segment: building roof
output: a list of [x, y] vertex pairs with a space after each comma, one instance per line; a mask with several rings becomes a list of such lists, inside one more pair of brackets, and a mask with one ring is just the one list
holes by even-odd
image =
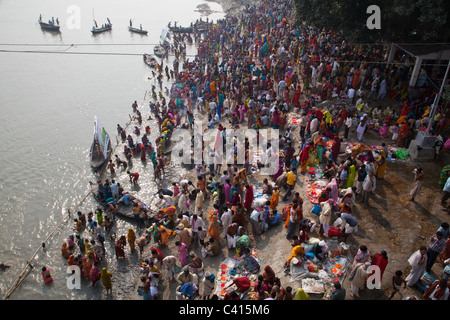
[[450, 43], [425, 44], [410, 44], [394, 43], [397, 47], [413, 56], [417, 58], [419, 57], [425, 60], [450, 60]]

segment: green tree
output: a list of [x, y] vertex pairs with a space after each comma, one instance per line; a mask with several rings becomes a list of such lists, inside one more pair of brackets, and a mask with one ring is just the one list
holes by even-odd
[[[398, 41], [421, 42], [447, 42], [450, 37], [450, 1], [446, 0], [345, 0], [338, 1], [334, 0], [294, 0], [296, 12], [296, 23], [300, 26], [304, 24], [336, 31], [342, 32], [343, 36], [350, 41], [361, 41], [366, 43]], [[381, 11], [381, 29], [368, 30], [366, 23], [369, 16], [366, 9], [371, 5], [377, 5]]]

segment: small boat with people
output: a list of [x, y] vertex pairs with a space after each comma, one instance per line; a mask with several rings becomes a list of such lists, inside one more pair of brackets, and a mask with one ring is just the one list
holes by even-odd
[[[111, 194], [106, 195], [107, 199], [105, 197], [105, 192], [108, 193], [108, 190], [111, 185], [111, 181], [107, 180], [104, 182], [96, 182], [89, 181], [91, 192], [96, 200], [103, 209], [106, 214], [114, 211], [114, 215], [127, 220], [131, 220], [146, 228], [151, 226], [155, 222], [159, 221], [167, 225], [173, 220], [169, 219], [166, 213], [167, 210], [153, 210], [149, 208], [147, 204], [142, 201], [133, 194], [129, 192], [124, 192], [115, 199]], [[134, 211], [140, 212], [136, 216]]]
[[128, 28], [129, 31], [135, 33], [141, 34], [143, 35], [147, 35], [148, 33], [148, 31], [143, 29], [141, 24], [139, 28], [136, 28], [132, 26], [132, 21], [130, 18], [130, 24]]
[[159, 64], [155, 57], [150, 54], [144, 54], [143, 57], [145, 64], [152, 68], [155, 68], [159, 66]]
[[110, 138], [106, 131], [98, 121], [97, 117], [94, 117], [94, 135], [93, 140], [90, 151], [90, 163], [92, 168], [97, 169], [103, 166], [112, 153], [112, 148]]
[[39, 23], [42, 30], [56, 32], [60, 32], [59, 18], [56, 18], [56, 22], [53, 16], [51, 20], [50, 19], [47, 23], [42, 21], [42, 15], [40, 15], [39, 18], [38, 23]]
[[187, 27], [177, 26], [175, 21], [174, 26], [171, 26], [171, 24], [169, 21], [168, 27], [169, 31], [170, 31], [174, 33], [192, 33], [194, 30], [192, 26], [191, 27]]
[[107, 19], [107, 23], [102, 25], [100, 28], [95, 20], [94, 21], [94, 25], [91, 30], [92, 34], [97, 34], [112, 30], [112, 24], [109, 19], [108, 17]]
[[153, 50], [155, 55], [158, 57], [163, 57], [165, 53], [165, 49], [160, 45], [155, 45], [154, 50]]

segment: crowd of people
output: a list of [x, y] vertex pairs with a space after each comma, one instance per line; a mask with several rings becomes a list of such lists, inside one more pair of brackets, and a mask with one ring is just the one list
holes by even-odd
[[[325, 239], [335, 237], [345, 242], [358, 230], [358, 221], [351, 213], [355, 205], [368, 203], [376, 190], [377, 182], [385, 177], [388, 157], [395, 156], [384, 144], [376, 151], [364, 144], [364, 134], [371, 128], [385, 138], [391, 133], [398, 148], [406, 149], [419, 130], [425, 130], [431, 121], [431, 131], [445, 143], [449, 133], [449, 118], [445, 106], [439, 107], [433, 119], [429, 118], [434, 92], [422, 82], [421, 94], [413, 97], [408, 92], [408, 72], [407, 57], [400, 52], [396, 53], [395, 63], [388, 64], [382, 47], [350, 44], [337, 32], [308, 27], [294, 27], [294, 2], [278, 0], [247, 5], [240, 15], [228, 16], [194, 36], [197, 54], [193, 60], [185, 57], [185, 37], [177, 35], [171, 48], [177, 54], [171, 70], [162, 64], [157, 69], [160, 92], [153, 86], [149, 120], [157, 120], [160, 133], [153, 143], [149, 140], [150, 126], [146, 127], [141, 139], [137, 141], [118, 124], [118, 134], [123, 138], [125, 161], [116, 156], [116, 162], [110, 161], [107, 168], [112, 175], [119, 166], [126, 171], [132, 183], [139, 183], [139, 173], [128, 170], [135, 156], [139, 156], [143, 162], [149, 154], [153, 165], [154, 176], [161, 184], [165, 181], [166, 151], [171, 142], [172, 133], [179, 128], [193, 130], [194, 120], [205, 117], [205, 131], [213, 131], [225, 143], [235, 132], [250, 129], [274, 128], [279, 130], [279, 147], [276, 152], [268, 142], [265, 154], [268, 158], [276, 156], [276, 172], [262, 180], [264, 202], [255, 199], [255, 188], [250, 179], [254, 172], [267, 165], [250, 150], [251, 140], [234, 147], [232, 161], [226, 161], [223, 154], [192, 139], [192, 145], [210, 156], [195, 164], [195, 180], [186, 178], [170, 182], [171, 187], [159, 189], [155, 207], [151, 210], [141, 205], [136, 206], [135, 216], [145, 213], [143, 233], [139, 238], [131, 227], [126, 235], [114, 235], [114, 203], [103, 210], [99, 207], [86, 218], [80, 211], [74, 234], [63, 243], [62, 253], [70, 265], [78, 265], [94, 286], [100, 279], [106, 290], [111, 291], [112, 276], [106, 267], [100, 268], [105, 252], [105, 234], [115, 243], [116, 258], [126, 258], [127, 245], [131, 253], [138, 247], [142, 258], [139, 292], [145, 299], [159, 299], [158, 287], [164, 277], [179, 284], [176, 290], [176, 299], [240, 299], [251, 292], [254, 299], [303, 300], [311, 298], [302, 288], [294, 288], [282, 282], [270, 266], [261, 267], [252, 252], [259, 235], [273, 228], [285, 228], [287, 243], [293, 247], [287, 263], [294, 259], [306, 259], [304, 247], [317, 224], [318, 236]], [[420, 287], [420, 280], [425, 272], [430, 273], [435, 261], [440, 261], [445, 267], [441, 280], [422, 291], [425, 299], [448, 299], [449, 249], [448, 223], [443, 222], [430, 244], [413, 254], [409, 260], [412, 270], [404, 280], [401, 269], [394, 273], [390, 300], [404, 285]], [[220, 298], [215, 292], [216, 276], [206, 268], [208, 257], [220, 256], [223, 247], [228, 248], [230, 255], [243, 261], [249, 273], [256, 275], [252, 285], [249, 277], [236, 277], [229, 286], [235, 289]], [[368, 265], [378, 265], [383, 273], [388, 263], [387, 251], [371, 254], [365, 245], [361, 245], [349, 270], [352, 297], [357, 298], [370, 275]], [[308, 219], [303, 211], [303, 197], [296, 189], [298, 179], [304, 179], [310, 166], [322, 165], [327, 184], [317, 198], [317, 222]], [[415, 183], [409, 199], [413, 202], [420, 190], [423, 179], [423, 168], [416, 168]], [[326, 299], [346, 299], [346, 291], [337, 281]], [[316, 258], [323, 259], [327, 252], [325, 241], [320, 241], [312, 249]], [[350, 127], [356, 131], [356, 141], [347, 153]], [[132, 106], [138, 123], [142, 125], [142, 116], [136, 101]], [[162, 252], [174, 238], [175, 252], [166, 256]], [[299, 137], [293, 135], [292, 114], [298, 119]], [[163, 92], [163, 75], [174, 84]], [[246, 155], [243, 164], [236, 161], [240, 150]], [[150, 256], [145, 256], [145, 247], [153, 241]], [[397, 107], [383, 107], [385, 100], [393, 101]], [[80, 236], [85, 229], [89, 231], [90, 239]], [[133, 133], [142, 136], [137, 125]], [[448, 196], [442, 201], [445, 206]]]

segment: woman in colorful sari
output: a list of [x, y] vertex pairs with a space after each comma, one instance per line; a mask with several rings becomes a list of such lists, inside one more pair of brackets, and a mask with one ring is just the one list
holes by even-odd
[[256, 130], [257, 129], [263, 128], [262, 127], [262, 122], [259, 116], [258, 116], [256, 117], [255, 118], [253, 122], [254, 122], [254, 123], [252, 127], [252, 128]]
[[208, 230], [209, 236], [219, 242], [220, 240], [220, 235], [219, 222], [216, 211], [212, 212], [208, 216], [209, 221], [210, 219], [210, 225], [209, 223]]
[[389, 134], [389, 127], [387, 123], [384, 123], [382, 127], [379, 129], [379, 133], [383, 138], [387, 138]]
[[298, 288], [293, 298], [293, 300], [310, 300], [310, 296], [305, 292], [303, 288]]
[[377, 165], [376, 176], [378, 179], [384, 179], [384, 174], [385, 176], [387, 162], [386, 159], [386, 154], [384, 150], [380, 150], [380, 155], [377, 161]]
[[356, 176], [356, 167], [354, 162], [352, 162], [349, 167], [348, 174], [348, 176], [345, 187], [346, 189], [349, 188], [353, 187], [355, 178]]
[[286, 126], [287, 122], [287, 117], [285, 112], [283, 111], [281, 111], [280, 116], [279, 124], [281, 128], [282, 127]]
[[161, 246], [167, 245], [168, 243], [169, 233], [162, 223], [159, 223], [157, 230], [158, 238], [158, 244]]
[[289, 169], [291, 165], [292, 159], [294, 155], [295, 151], [295, 149], [292, 145], [292, 142], [290, 142], [287, 147], [285, 153], [285, 167]]
[[126, 244], [126, 241], [125, 236], [121, 236], [116, 242], [115, 247], [115, 251], [117, 259], [118, 258], [125, 258], [125, 255], [124, 248]]
[[[245, 248], [248, 248], [250, 245], [250, 239], [248, 235], [243, 234], [237, 239], [236, 244], [236, 252], [238, 256], [242, 256], [241, 255]], [[240, 229], [242, 228], [244, 227], [240, 227]], [[240, 234], [239, 232], [238, 230], [238, 234]], [[241, 232], [242, 234], [242, 231]]]
[[181, 267], [183, 267], [186, 265], [187, 261], [188, 253], [188, 249], [186, 244], [182, 242], [178, 241], [176, 241], [175, 244], [178, 248], [178, 254], [179, 260], [181, 264]]
[[66, 242], [63, 242], [62, 248], [61, 249], [62, 255], [65, 259], [69, 259], [69, 258], [71, 254], [71, 252]]
[[301, 86], [298, 84], [296, 88], [294, 96], [292, 100], [292, 105], [295, 107], [299, 107], [299, 105], [297, 105], [297, 104], [300, 99], [301, 91]]
[[279, 190], [276, 186], [270, 200], [270, 206], [269, 206], [271, 210], [276, 210], [279, 200]]
[[331, 154], [332, 158], [331, 160], [336, 163], [337, 163], [338, 158], [340, 150], [340, 145], [341, 145], [339, 137], [335, 136], [334, 139], [334, 140], [331, 146]]
[[87, 257], [91, 259], [95, 260], [95, 256], [94, 251], [91, 244], [88, 239], [84, 239], [85, 250], [86, 256]]
[[337, 182], [336, 178], [333, 178], [330, 183], [326, 186], [326, 189], [330, 188], [331, 189], [330, 194], [330, 198], [333, 199], [334, 203], [336, 203], [338, 202], [339, 192], [339, 186]]
[[83, 275], [88, 278], [89, 278], [91, 269], [92, 267], [91, 263], [89, 258], [85, 257], [82, 257]]
[[291, 251], [291, 253], [289, 257], [286, 261], [286, 264], [289, 265], [292, 259], [296, 258], [297, 259], [302, 261], [304, 257], [305, 251], [305, 250], [303, 245], [298, 245], [294, 247], [293, 247]]
[[112, 292], [112, 282], [111, 280], [112, 276], [110, 271], [106, 271], [108, 270], [105, 268], [103, 268], [101, 274], [101, 279], [102, 283], [105, 288], [107, 293], [110, 292]]
[[75, 261], [75, 257], [71, 254], [68, 259], [68, 261], [67, 261], [69, 266], [75, 265], [76, 264]]
[[301, 174], [306, 174], [308, 166], [310, 163], [310, 157], [312, 153], [313, 155], [314, 150], [314, 146], [313, 142], [311, 142], [301, 151], [300, 156], [300, 162]]
[[398, 133], [397, 146], [401, 148], [402, 148], [405, 146], [406, 140], [410, 130], [410, 126], [405, 122], [400, 126], [400, 129]]
[[273, 285], [274, 285], [276, 276], [274, 270], [268, 265], [264, 268], [263, 275], [264, 283], [266, 284], [270, 292]]
[[90, 271], [89, 278], [92, 284], [92, 286], [95, 286], [98, 281], [99, 281], [101, 277], [101, 273], [99, 268], [98, 267], [98, 262], [94, 262], [94, 263]]
[[246, 187], [246, 191], [244, 204], [244, 208], [248, 211], [250, 211], [252, 208], [252, 204], [254, 200], [254, 195], [253, 186], [251, 185], [247, 185]]
[[278, 161], [278, 169], [276, 173], [275, 173], [273, 177], [273, 181], [276, 181], [278, 178], [279, 177], [283, 174], [284, 163], [282, 158], [279, 158]]
[[279, 129], [280, 125], [280, 112], [279, 112], [277, 107], [275, 107], [274, 110], [272, 117], [273, 130], [274, 129]]
[[316, 158], [315, 158], [320, 164], [322, 161], [323, 152], [326, 146], [326, 144], [325, 140], [322, 136], [318, 138], [315, 143], [315, 150]]
[[130, 250], [132, 253], [135, 249], [136, 234], [132, 228], [129, 228], [128, 230], [127, 237], [128, 243], [130, 247]]

